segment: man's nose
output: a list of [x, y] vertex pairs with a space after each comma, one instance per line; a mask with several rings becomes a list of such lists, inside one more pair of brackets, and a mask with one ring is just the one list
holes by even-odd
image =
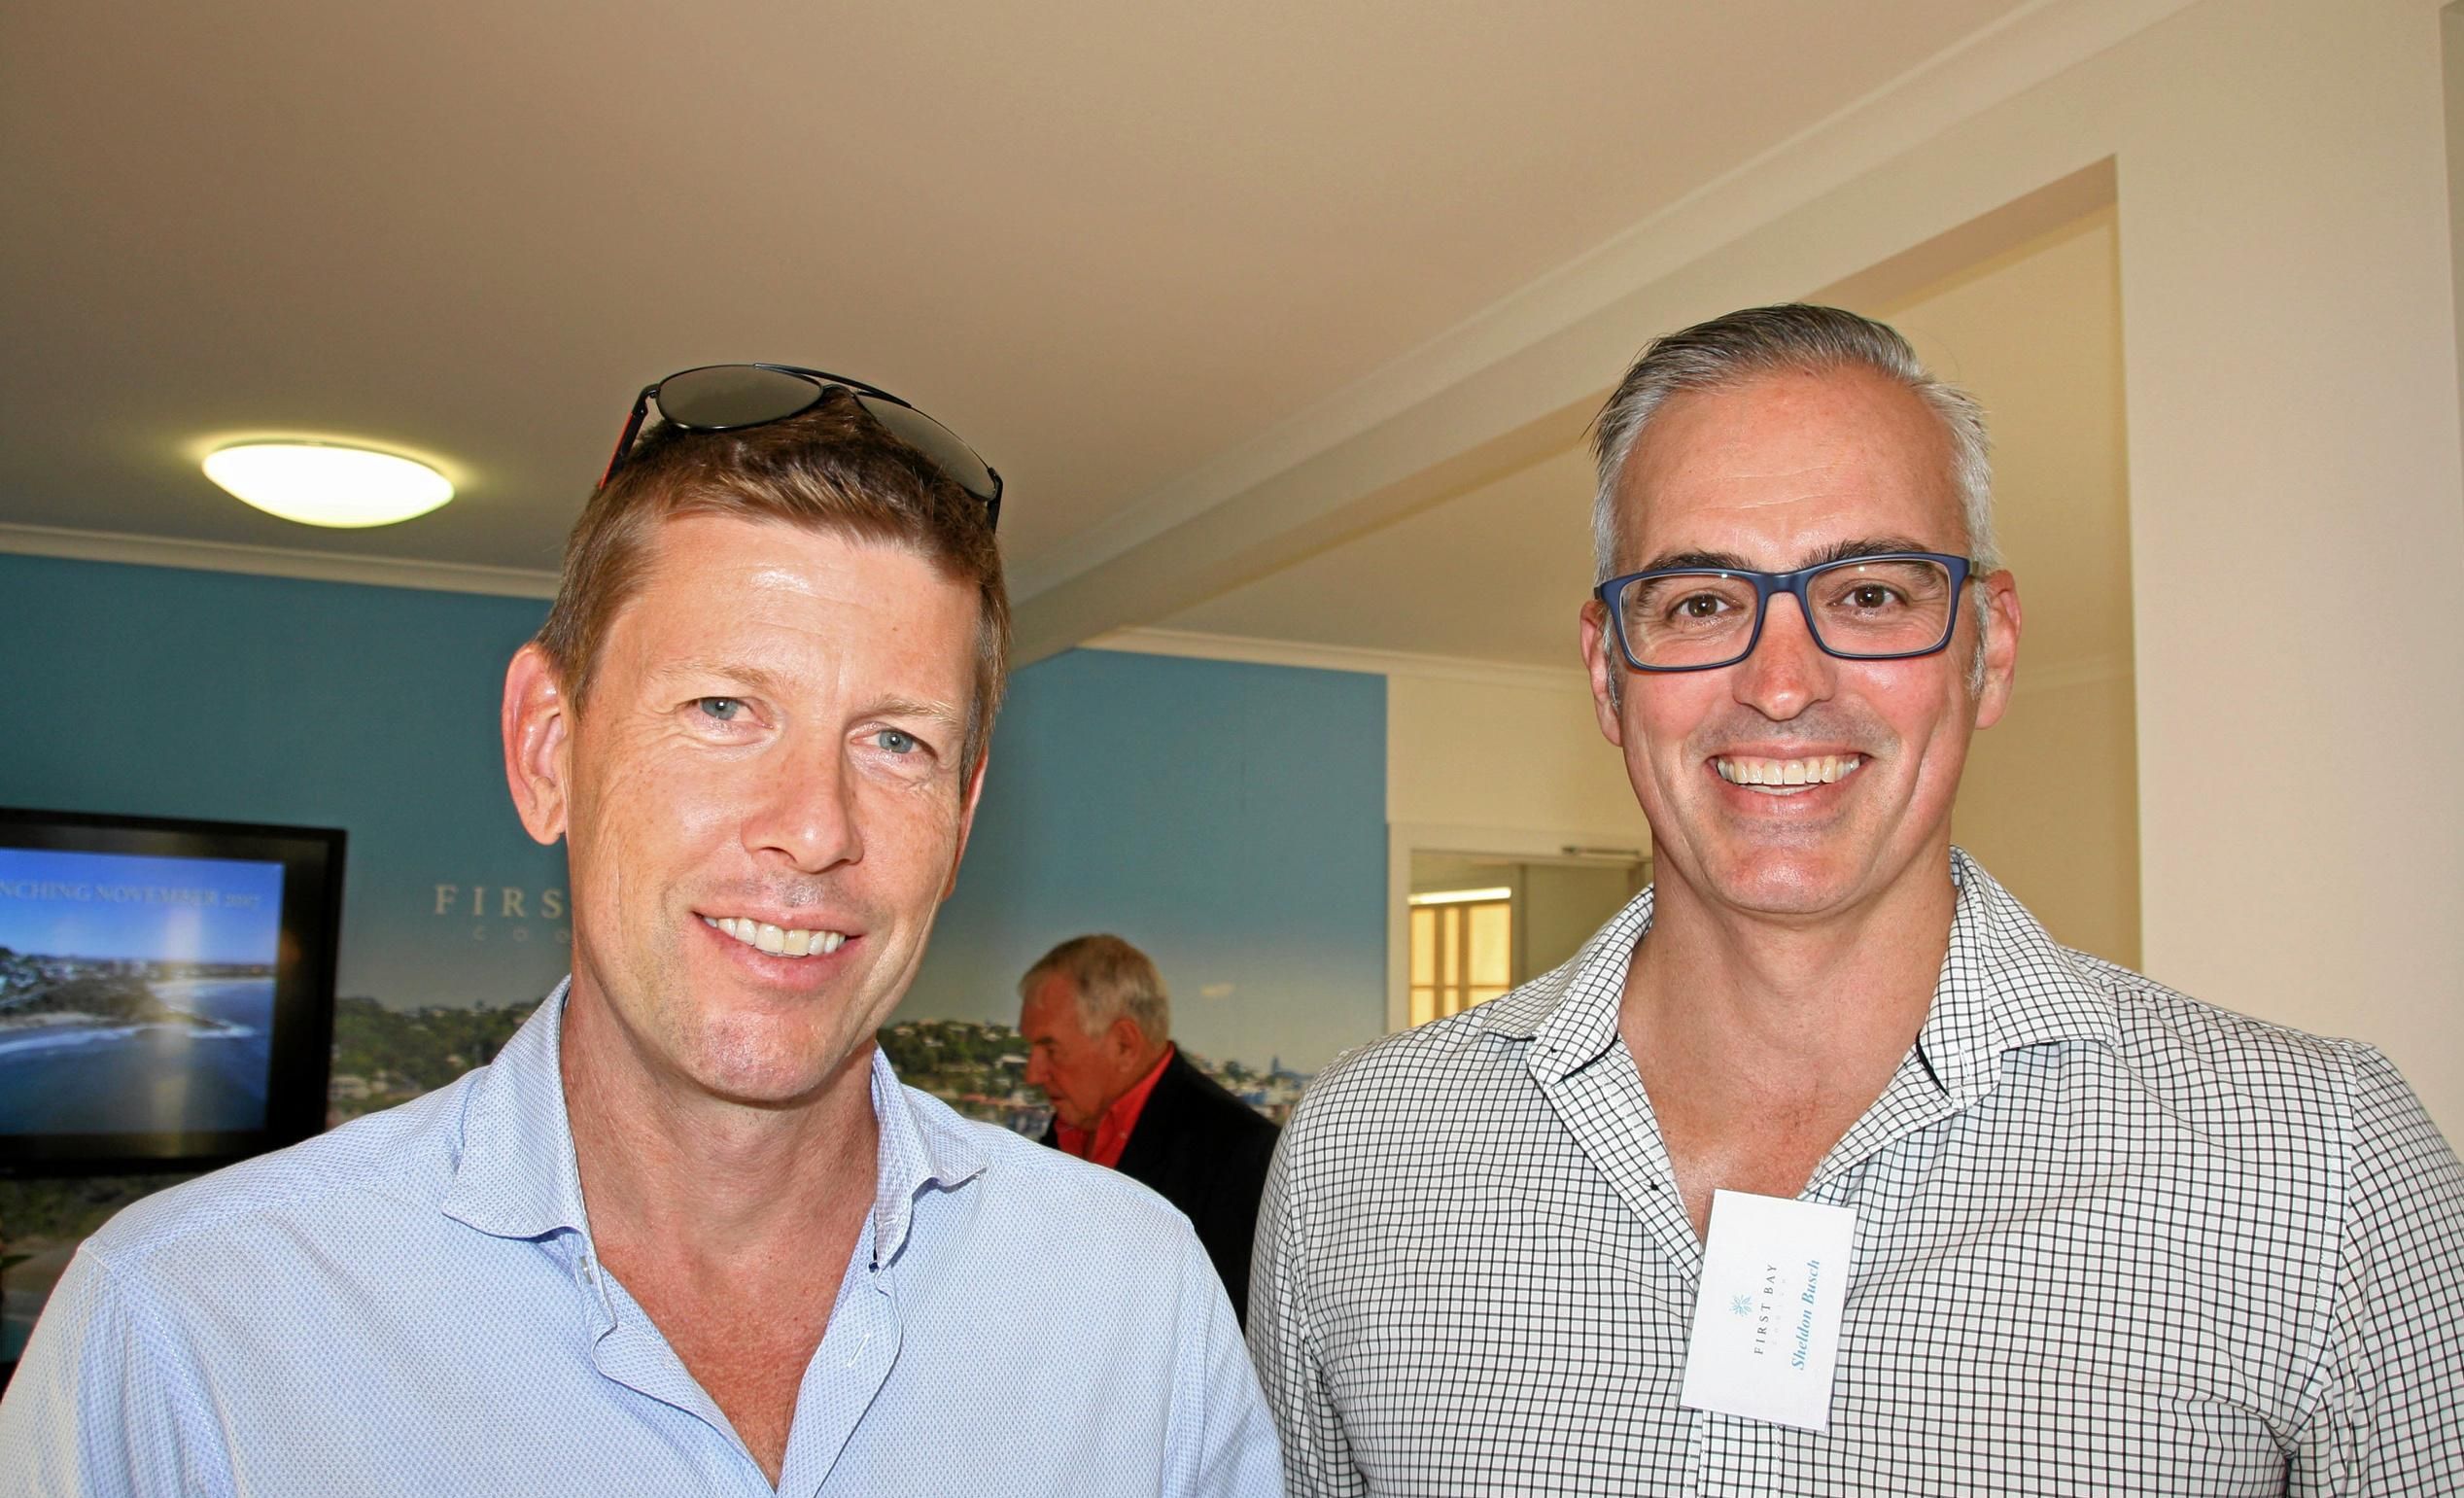
[[1823, 651], [1814, 638], [1796, 596], [1777, 593], [1767, 602], [1760, 636], [1751, 655], [1735, 668], [1734, 698], [1773, 721], [1789, 721], [1813, 704], [1827, 699], [1835, 688], [1837, 660]]
[[1046, 1070], [1043, 1057], [1038, 1053], [1030, 1052], [1025, 1070], [1024, 1079], [1028, 1086], [1043, 1087], [1046, 1081]]
[[833, 743], [820, 753], [796, 756], [773, 772], [745, 825], [746, 846], [756, 854], [776, 854], [797, 871], [811, 873], [860, 860], [864, 852], [854, 778], [843, 746]]

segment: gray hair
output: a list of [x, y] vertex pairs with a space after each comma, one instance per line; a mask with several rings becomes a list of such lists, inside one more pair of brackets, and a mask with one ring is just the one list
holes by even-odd
[[[1625, 558], [1617, 481], [1649, 423], [1671, 398], [1683, 393], [1729, 389], [1766, 375], [1787, 372], [1819, 374], [1859, 367], [1891, 379], [1920, 398], [1941, 422], [1952, 448], [1952, 479], [1961, 501], [1972, 572], [1979, 578], [2002, 566], [1994, 534], [1990, 453], [1984, 409], [1970, 395], [1926, 371], [1904, 337], [1889, 326], [1839, 308], [1802, 303], [1788, 303], [1736, 311], [1661, 337], [1650, 344], [1627, 372], [1594, 422], [1592, 435], [1597, 476], [1593, 519], [1596, 583], [1616, 575]], [[1978, 622], [1979, 645], [1971, 671], [1971, 688], [1982, 689], [1988, 600], [1983, 587], [1968, 589]]]
[[1069, 978], [1075, 993], [1082, 1031], [1094, 1036], [1126, 1014], [1152, 1044], [1169, 1039], [1169, 996], [1159, 971], [1147, 955], [1116, 934], [1089, 934], [1063, 941], [1036, 961], [1020, 980], [1019, 993], [1024, 1000], [1048, 977], [1057, 974]]
[[1635, 363], [1595, 420], [1592, 436], [1598, 474], [1594, 512], [1595, 582], [1614, 575], [1621, 560], [1620, 515], [1615, 500], [1618, 478], [1646, 428], [1671, 397], [1683, 393], [1730, 388], [1766, 375], [1785, 372], [1823, 373], [1851, 367], [1862, 367], [1897, 382], [1924, 401], [1941, 421], [1953, 447], [1953, 479], [1961, 497], [1971, 563], [1981, 572], [2001, 566], [1993, 536], [1991, 472], [1985, 412], [1971, 396], [1926, 371], [1904, 337], [1888, 326], [1839, 308], [1794, 303], [1741, 310], [1658, 338]]

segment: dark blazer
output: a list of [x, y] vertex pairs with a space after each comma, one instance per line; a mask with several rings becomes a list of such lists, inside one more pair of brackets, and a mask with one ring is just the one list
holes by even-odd
[[[1253, 1237], [1266, 1178], [1279, 1132], [1276, 1126], [1193, 1065], [1176, 1050], [1146, 1100], [1117, 1168], [1160, 1193], [1190, 1219], [1224, 1284], [1237, 1315], [1245, 1326]], [[1048, 1129], [1043, 1143], [1058, 1146], [1058, 1127]]]

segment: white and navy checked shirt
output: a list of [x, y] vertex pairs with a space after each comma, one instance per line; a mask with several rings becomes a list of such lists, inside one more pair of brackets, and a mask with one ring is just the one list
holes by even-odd
[[[422, 1099], [132, 1204], [85, 1244], [46, 1308], [0, 1410], [0, 1495], [771, 1495], [774, 1490], [724, 1416], [620, 1282], [597, 1267], [558, 1068], [561, 988], [490, 1064]], [[1268, 1495], [1280, 1489], [1274, 1437], [1221, 1284], [1186, 1219], [1138, 1183], [954, 1112], [897, 1081], [877, 1050], [870, 1079], [880, 1136], [875, 1202], [845, 1272], [824, 1338], [803, 1376], [779, 1494]]]
[[2054, 943], [2016, 900], [1955, 850], [1960, 893], [1947, 956], [1926, 1024], [1883, 1094], [1818, 1167], [1802, 1198], [1854, 1209], [1857, 1224], [1828, 1435], [1680, 1408], [1679, 1395], [1702, 1255], [1617, 1019], [1622, 983], [1653, 912], [1647, 890], [1564, 967], [1492, 1002], [1353, 1052], [1316, 1080], [1283, 1137], [1260, 1225], [1248, 1337], [1283, 1434], [1291, 1493], [1338, 1494], [2464, 1494], [2464, 1169], [2390, 1063], [2365, 1045], [2311, 1036], [2213, 1009]]

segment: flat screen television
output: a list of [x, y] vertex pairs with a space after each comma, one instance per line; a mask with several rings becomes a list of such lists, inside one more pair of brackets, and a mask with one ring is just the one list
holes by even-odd
[[208, 1168], [301, 1140], [323, 1127], [330, 1065], [345, 833], [327, 829], [0, 809], [0, 1175], [103, 1174]]

